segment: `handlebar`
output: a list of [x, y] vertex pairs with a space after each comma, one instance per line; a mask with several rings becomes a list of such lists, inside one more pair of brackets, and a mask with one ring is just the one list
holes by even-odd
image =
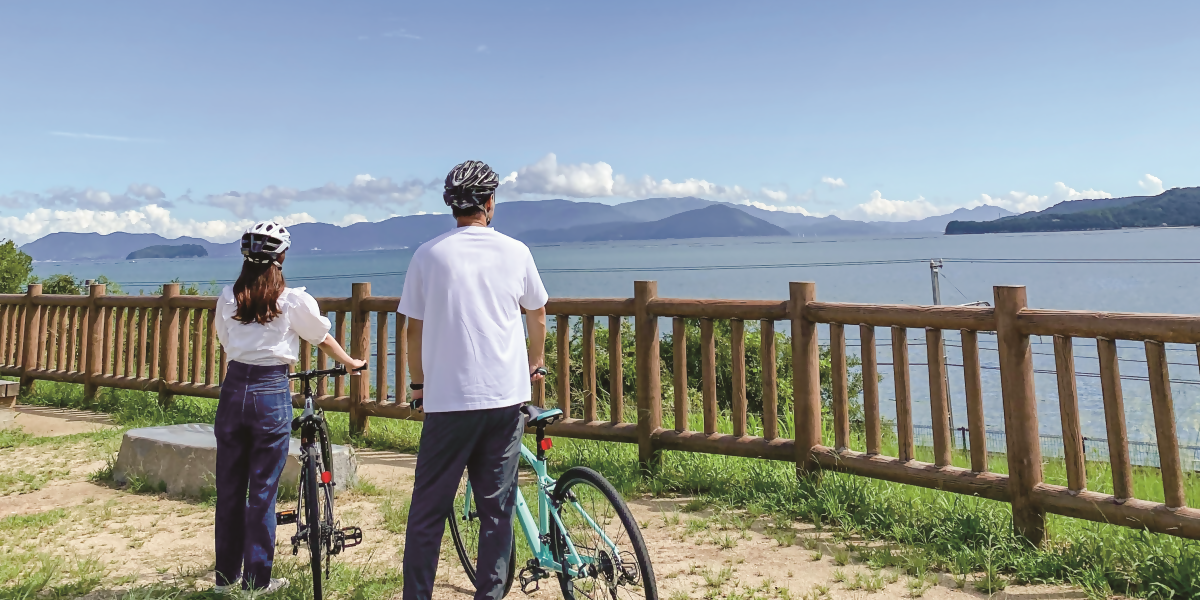
[[[341, 376], [349, 374], [345, 365], [338, 365], [331, 369], [301, 371], [288, 374], [288, 379], [295, 379], [306, 380], [329, 376]], [[365, 369], [369, 366], [365, 364], [361, 367], [350, 372], [356, 373]]]

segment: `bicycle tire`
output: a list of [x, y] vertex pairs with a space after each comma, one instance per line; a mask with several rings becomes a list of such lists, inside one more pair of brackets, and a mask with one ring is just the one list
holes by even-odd
[[[461, 485], [453, 504], [453, 513], [448, 517], [447, 522], [457, 554], [467, 576], [472, 585], [476, 585], [476, 567], [478, 551], [478, 536], [479, 522], [477, 517], [460, 525], [463, 520], [463, 502], [465, 498], [466, 485]], [[516, 532], [514, 531], [509, 564], [507, 571], [504, 589], [504, 597], [510, 592], [515, 579], [517, 550], [516, 545]]]
[[[566, 566], [568, 551], [565, 537], [569, 535], [578, 555], [591, 557], [593, 568], [589, 577], [573, 578], [562, 572], [558, 577], [563, 597], [569, 600], [580, 598], [644, 598], [648, 600], [658, 600], [657, 588], [648, 550], [636, 521], [622, 497], [602, 475], [588, 467], [572, 467], [557, 480], [553, 496], [560, 521], [569, 529], [565, 533], [555, 525], [555, 531], [551, 538], [551, 552], [557, 562]], [[601, 528], [617, 550], [617, 560], [613, 560], [611, 550], [594, 529]], [[588, 523], [574, 506], [573, 500], [578, 503], [595, 525]], [[631, 557], [636, 565], [636, 572], [632, 572], [626, 564]], [[580, 530], [573, 534], [570, 530], [573, 525], [580, 525]], [[619, 525], [624, 534], [612, 529], [611, 525]], [[587, 593], [587, 587], [602, 593]]]
[[314, 600], [322, 600], [323, 594], [322, 567], [323, 545], [321, 533], [322, 520], [319, 499], [319, 474], [317, 468], [317, 458], [312, 454], [316, 447], [312, 445], [307, 447], [304, 456], [304, 475], [307, 481], [303, 491], [305, 504], [305, 516], [308, 526], [308, 542], [313, 580], [313, 588]]

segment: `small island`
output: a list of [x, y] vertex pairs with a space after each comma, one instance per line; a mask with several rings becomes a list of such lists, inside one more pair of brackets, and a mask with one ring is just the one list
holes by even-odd
[[127, 260], [155, 258], [183, 258], [208, 257], [208, 252], [204, 247], [196, 244], [185, 244], [181, 245], [159, 245], [151, 246], [134, 251], [127, 255]]

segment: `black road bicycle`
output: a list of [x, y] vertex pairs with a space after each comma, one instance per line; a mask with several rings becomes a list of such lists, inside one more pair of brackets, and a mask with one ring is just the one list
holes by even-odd
[[358, 526], [341, 527], [334, 517], [334, 484], [331, 445], [327, 425], [321, 409], [315, 406], [312, 388], [312, 382], [322, 377], [347, 375], [346, 366], [339, 365], [332, 369], [303, 371], [289, 374], [287, 378], [301, 380], [305, 401], [303, 413], [292, 421], [292, 431], [300, 430], [301, 448], [297, 509], [277, 512], [277, 524], [297, 524], [297, 532], [291, 539], [293, 555], [297, 555], [301, 544], [306, 545], [310, 553], [313, 581], [314, 600], [322, 600], [323, 583], [329, 576], [330, 560], [344, 549], [360, 544], [364, 536]]

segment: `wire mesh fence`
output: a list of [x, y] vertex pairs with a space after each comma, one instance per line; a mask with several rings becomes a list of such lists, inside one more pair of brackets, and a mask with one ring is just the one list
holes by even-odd
[[[1157, 444], [1153, 442], [1129, 441], [1130, 462], [1134, 465], [1158, 468], [1160, 465]], [[1086, 461], [1109, 462], [1110, 458], [1108, 440], [1103, 438], [1083, 437]], [[1065, 453], [1062, 435], [1043, 434], [1039, 436], [1042, 455], [1045, 458], [1065, 458]], [[1200, 446], [1180, 445], [1181, 465], [1184, 471], [1200, 472]], [[1008, 445], [1004, 431], [986, 430], [986, 442], [989, 453], [1005, 454]], [[932, 425], [913, 424], [915, 445], [923, 447], [933, 447]], [[970, 440], [967, 428], [961, 427], [954, 430], [954, 443], [958, 448], [970, 450]]]

